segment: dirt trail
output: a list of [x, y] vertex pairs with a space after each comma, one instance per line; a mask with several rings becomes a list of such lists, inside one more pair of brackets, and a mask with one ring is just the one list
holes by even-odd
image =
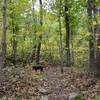
[[[45, 70], [46, 78], [41, 85], [41, 87], [45, 89], [49, 92], [51, 93], [48, 96], [49, 100], [68, 100], [68, 97], [70, 93], [77, 93], [77, 92], [81, 94], [85, 97], [85, 100], [95, 100], [94, 98], [99, 95], [100, 95], [100, 81], [97, 79], [91, 76], [84, 75], [82, 74], [78, 74], [72, 71], [71, 68], [64, 67], [64, 72], [65, 73], [61, 74], [60, 69], [59, 65], [58, 67], [50, 67]], [[98, 88], [95, 87], [98, 86]]]
[[61, 100], [62, 93], [60, 92], [62, 92], [61, 88], [61, 84], [59, 78], [60, 78], [59, 73], [60, 75], [59, 70], [59, 68], [55, 69], [56, 68], [53, 68], [49, 69], [49, 70], [47, 74], [47, 77], [48, 87], [50, 87], [51, 93], [49, 97], [50, 98], [52, 99], [50, 100]]
[[[69, 91], [65, 89], [63, 89], [62, 85], [63, 87], [62, 78], [61, 80], [62, 76], [60, 71], [60, 67], [52, 67], [50, 68], [49, 68], [45, 70], [46, 76], [46, 78], [43, 84], [42, 83], [42, 88], [43, 88], [47, 89], [50, 93], [48, 98], [51, 100], [67, 100], [68, 96], [68, 93]], [[65, 68], [65, 70], [69, 71], [70, 72], [71, 72], [70, 68]]]

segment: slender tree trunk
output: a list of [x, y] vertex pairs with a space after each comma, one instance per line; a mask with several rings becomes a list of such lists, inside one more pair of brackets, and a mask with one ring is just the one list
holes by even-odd
[[43, 9], [42, 0], [39, 0], [40, 6], [40, 24], [42, 27], [43, 23]]
[[42, 36], [39, 36], [39, 41], [37, 42], [39, 42], [37, 47], [37, 51], [36, 60], [36, 64], [39, 64], [40, 62], [40, 57], [41, 45]]
[[94, 39], [93, 41], [94, 38], [93, 29], [92, 25], [93, 27], [92, 23], [92, 19], [93, 5], [93, 0], [88, 0], [88, 4], [87, 9], [89, 20], [89, 27], [88, 25], [90, 34], [89, 47], [89, 68], [90, 72], [94, 72], [95, 70], [95, 48]]
[[62, 54], [63, 53], [62, 46], [62, 32], [61, 28], [62, 30], [61, 21], [61, 7], [62, 3], [61, 0], [60, 0], [60, 4], [59, 7], [60, 5], [59, 14], [59, 29], [60, 41], [60, 56], [62, 60]]
[[[97, 69], [95, 69], [99, 72], [96, 73], [100, 75], [100, 36], [99, 34], [97, 41], [97, 45], [96, 58], [96, 64], [97, 68], [96, 66]], [[99, 33], [100, 35], [100, 32]]]
[[65, 16], [66, 28], [66, 43], [67, 55], [67, 66], [70, 66], [71, 63], [70, 58], [71, 60], [70, 55], [70, 32], [69, 21], [68, 8], [66, 3], [65, 8]]
[[[61, 19], [61, 11], [62, 1], [60, 0], [59, 3], [59, 29], [60, 41], [60, 48], [59, 46], [60, 52], [61, 64], [63, 64], [63, 54], [62, 41], [62, 32]], [[63, 67], [61, 65], [61, 73], [63, 73]]]
[[3, 64], [6, 58], [6, 47], [7, 49], [6, 42], [6, 28], [7, 30], [6, 21], [6, 16], [7, 18], [6, 13], [6, 0], [4, 0], [3, 5], [3, 26], [2, 39], [2, 52], [3, 62]]
[[[37, 48], [36, 60], [36, 64], [39, 64], [40, 62], [40, 55], [41, 47], [42, 35], [40, 35], [39, 38], [39, 42]], [[39, 0], [40, 6], [40, 24], [42, 28], [43, 22], [43, 11], [42, 4], [42, 0]]]
[[98, 13], [99, 15], [99, 11], [98, 8], [95, 8], [94, 11], [94, 18], [96, 22], [96, 24], [94, 28], [95, 28], [94, 31], [95, 29], [96, 39], [96, 70], [98, 71], [96, 71], [99, 76], [100, 74], [100, 26], [98, 21], [96, 17], [97, 15]]

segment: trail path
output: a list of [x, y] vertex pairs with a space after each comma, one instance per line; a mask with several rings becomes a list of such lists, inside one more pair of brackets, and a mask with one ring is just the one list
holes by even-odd
[[[43, 83], [41, 83], [41, 87], [49, 92], [50, 94], [48, 95], [48, 99], [51, 100], [68, 100], [69, 94], [74, 93], [78, 93], [82, 94], [85, 98], [87, 100], [94, 100], [95, 96], [100, 95], [100, 85], [100, 81], [95, 78], [94, 77], [81, 74], [76, 74], [78, 73], [73, 72], [71, 68], [64, 67], [64, 72], [62, 75], [60, 71], [60, 66], [57, 67], [50, 67], [45, 70], [46, 77], [44, 81], [43, 79]], [[96, 89], [96, 86], [98, 86], [99, 88]]]
[[[69, 98], [71, 94], [76, 93], [82, 95], [85, 99], [86, 100], [100, 100], [100, 78], [96, 78], [93, 76], [87, 75], [80, 73], [82, 74], [77, 73], [74, 71], [73, 71], [71, 67], [64, 67], [64, 72], [62, 75], [60, 69], [61, 66], [55, 66], [47, 65], [49, 66], [44, 69], [44, 73], [42, 74], [34, 71], [28, 66], [25, 70], [18, 68], [14, 69], [10, 71], [7, 71], [5, 68], [5, 72], [4, 74], [1, 78], [0, 83], [0, 96], [1, 98], [6, 98], [4, 97], [8, 98], [4, 100], [17, 100], [16, 98], [21, 98], [19, 100], [70, 100], [67, 98]], [[46, 95], [44, 99], [43, 93], [47, 94]], [[99, 95], [99, 99], [95, 99], [97, 95], [98, 97]], [[47, 96], [48, 99], [46, 99]], [[1, 99], [3, 100], [5, 99]]]

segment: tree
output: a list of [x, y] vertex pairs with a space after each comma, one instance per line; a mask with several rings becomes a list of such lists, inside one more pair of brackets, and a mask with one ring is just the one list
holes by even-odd
[[6, 3], [7, 5], [6, 0], [4, 0], [3, 5], [3, 26], [2, 39], [2, 50], [3, 62], [3, 64], [6, 58], [6, 47], [7, 49], [6, 40], [6, 29], [7, 31], [6, 19], [7, 15], [6, 17], [7, 13], [6, 15], [7, 11], [6, 13], [7, 9], [6, 11]]
[[95, 34], [96, 40], [96, 68], [95, 66], [96, 70], [96, 73], [100, 75], [100, 27], [99, 22], [97, 18], [98, 14], [100, 14], [99, 11], [98, 7], [95, 7], [94, 12], [94, 17], [96, 24], [94, 26], [94, 32], [96, 35]]
[[67, 66], [70, 66], [71, 62], [70, 61], [70, 29], [69, 24], [70, 24], [68, 12], [69, 11], [67, 3], [67, 1], [65, 0], [65, 21], [66, 25], [65, 23], [66, 31], [66, 43], [67, 57]]
[[[62, 5], [62, 1], [60, 0], [59, 1], [59, 29], [60, 41], [60, 45], [59, 43], [60, 47], [59, 50], [60, 48], [60, 52], [61, 64], [63, 64], [63, 54], [62, 41], [62, 31], [61, 18], [62, 15], [61, 14], [62, 7], [61, 9]], [[61, 71], [63, 74], [63, 69], [61, 65]]]
[[[41, 47], [42, 35], [39, 35], [39, 39], [38, 43], [37, 48], [36, 60], [36, 64], [39, 64], [40, 62], [40, 55]], [[40, 6], [40, 27], [42, 27], [43, 23], [43, 13], [42, 0], [39, 0]]]
[[94, 72], [95, 70], [95, 49], [94, 38], [93, 29], [92, 18], [92, 14], [94, 6], [94, 4], [93, 0], [88, 0], [88, 4], [87, 9], [89, 21], [89, 27], [88, 25], [90, 34], [89, 43], [89, 68], [91, 72]]

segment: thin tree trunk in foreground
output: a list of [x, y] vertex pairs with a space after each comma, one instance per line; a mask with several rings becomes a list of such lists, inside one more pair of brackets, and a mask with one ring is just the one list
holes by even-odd
[[[37, 46], [37, 50], [36, 59], [36, 64], [39, 64], [40, 62], [40, 55], [41, 47], [42, 35], [40, 35], [39, 38], [39, 42]], [[40, 24], [42, 28], [43, 22], [43, 11], [42, 4], [42, 0], [39, 0], [40, 6]]]
[[93, 38], [94, 38], [92, 26], [92, 18], [93, 4], [93, 0], [88, 0], [88, 4], [87, 9], [89, 20], [89, 27], [88, 25], [90, 34], [89, 45], [89, 68], [90, 72], [94, 72], [95, 70], [95, 47]]
[[[3, 57], [3, 63], [4, 63], [5, 60], [6, 58], [6, 47], [8, 47], [6, 46], [6, 29], [7, 29], [7, 26], [6, 26], [6, 18], [7, 16], [6, 16], [6, 0], [4, 0], [4, 2], [3, 2], [3, 32], [2, 32], [2, 57]], [[5, 65], [3, 64], [3, 65]]]
[[[61, 11], [62, 1], [60, 0], [59, 5], [59, 29], [60, 41], [60, 49], [59, 47], [60, 51], [59, 49], [60, 52], [61, 64], [63, 64], [63, 54], [62, 41], [62, 32], [61, 28], [62, 30], [61, 21]], [[61, 73], [63, 73], [63, 66], [61, 66]]]
[[[68, 7], [67, 7], [67, 4], [65, 3], [66, 5], [65, 5], [65, 22], [66, 22], [66, 50], [67, 50], [67, 66], [70, 66], [71, 62], [70, 59], [72, 59], [70, 58], [70, 27], [69, 27], [69, 15], [68, 15]], [[66, 2], [66, 1], [65, 1]]]

